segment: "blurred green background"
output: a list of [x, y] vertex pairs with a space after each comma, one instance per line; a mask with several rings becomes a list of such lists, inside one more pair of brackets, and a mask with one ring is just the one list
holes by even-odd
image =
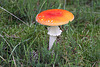
[[[100, 0], [0, 0], [0, 67], [99, 67], [100, 65]], [[37, 14], [41, 12], [42, 11], [47, 10], [49, 9], [64, 9], [69, 11], [73, 13], [75, 17], [75, 19], [71, 22], [68, 24], [60, 26], [62, 31], [63, 31], [61, 35], [61, 36], [58, 37], [56, 42], [53, 47], [50, 51], [48, 51], [48, 47], [49, 35], [47, 35], [47, 26], [40, 25], [40, 24], [36, 22], [35, 18]], [[54, 53], [52, 53], [52, 51], [53, 49]]]

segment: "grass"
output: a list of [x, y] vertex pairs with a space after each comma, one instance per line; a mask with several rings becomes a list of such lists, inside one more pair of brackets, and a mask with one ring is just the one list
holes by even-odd
[[[100, 1], [98, 0], [83, 0], [85, 1], [77, 0], [73, 1], [73, 0], [31, 0], [18, 0], [20, 1], [15, 0], [11, 0], [9, 1], [5, 0], [1, 0], [0, 3], [0, 7], [1, 7], [5, 8], [3, 9], [0, 8], [0, 66], [3, 67], [47, 67], [99, 67], [100, 65]], [[49, 52], [48, 50], [48, 41], [49, 35], [47, 35], [47, 26], [45, 26], [38, 24], [35, 20], [36, 15], [40, 12], [44, 10], [51, 9], [55, 9], [53, 8], [65, 9], [73, 13], [75, 17], [75, 19], [71, 22], [68, 24], [60, 26], [63, 32], [62, 32], [61, 36], [58, 37], [56, 42], [53, 47]], [[54, 54], [52, 54], [52, 50], [55, 50], [54, 51]], [[25, 24], [22, 22], [26, 22]], [[7, 11], [3, 10], [6, 9]], [[12, 15], [13, 13], [14, 15], [14, 16]]]

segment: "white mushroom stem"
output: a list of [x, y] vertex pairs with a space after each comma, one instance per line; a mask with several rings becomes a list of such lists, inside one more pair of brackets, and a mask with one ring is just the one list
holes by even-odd
[[50, 26], [52, 27], [48, 27], [48, 34], [50, 35], [49, 40], [49, 50], [52, 48], [53, 44], [55, 41], [58, 35], [59, 36], [60, 35], [62, 31], [60, 29], [58, 26]]
[[52, 48], [53, 44], [55, 41], [57, 37], [55, 36], [50, 36], [49, 39], [49, 50]]

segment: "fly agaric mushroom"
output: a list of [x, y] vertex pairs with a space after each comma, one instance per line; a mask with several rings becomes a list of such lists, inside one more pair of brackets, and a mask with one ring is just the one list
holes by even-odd
[[60, 35], [62, 31], [60, 29], [58, 26], [66, 24], [70, 21], [72, 21], [74, 19], [74, 15], [70, 12], [66, 10], [60, 9], [48, 9], [50, 10], [46, 10], [40, 13], [36, 16], [36, 21], [41, 24], [44, 25], [50, 26], [48, 29], [48, 34], [50, 35], [49, 40], [49, 50], [52, 48], [53, 44], [55, 41], [58, 35], [59, 36]]

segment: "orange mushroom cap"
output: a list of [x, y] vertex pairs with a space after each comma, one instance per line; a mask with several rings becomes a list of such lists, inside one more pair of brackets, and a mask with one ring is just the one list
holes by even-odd
[[36, 21], [41, 24], [44, 25], [53, 26], [57, 26], [67, 24], [68, 22], [73, 20], [74, 19], [74, 15], [70, 12], [66, 10], [60, 9], [48, 9], [50, 10], [46, 10], [40, 13], [36, 16]]

